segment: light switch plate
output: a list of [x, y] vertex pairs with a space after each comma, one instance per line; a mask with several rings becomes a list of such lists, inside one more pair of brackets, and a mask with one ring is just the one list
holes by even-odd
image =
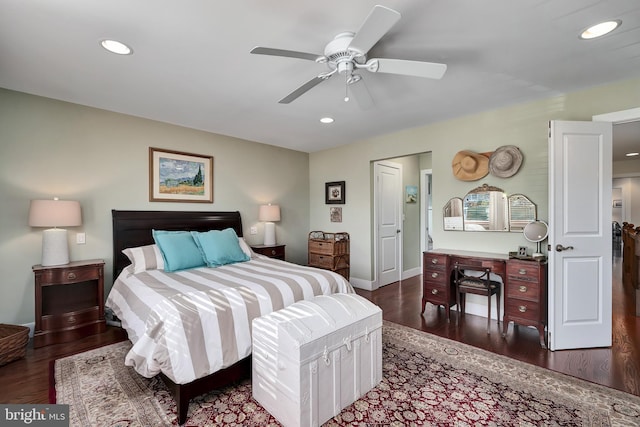
[[252, 235], [256, 235], [257, 233], [257, 228], [256, 226], [252, 226], [251, 228], [250, 226], [250, 234]]
[[76, 236], [76, 243], [79, 244], [85, 244], [86, 242], [86, 235], [83, 231], [83, 233], [77, 233]]

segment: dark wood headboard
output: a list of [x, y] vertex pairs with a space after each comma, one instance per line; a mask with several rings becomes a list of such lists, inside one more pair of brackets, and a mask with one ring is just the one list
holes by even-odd
[[170, 211], [132, 211], [112, 210], [113, 234], [113, 280], [115, 280], [122, 270], [130, 264], [129, 260], [121, 251], [127, 248], [154, 244], [152, 229], [163, 230], [175, 230], [198, 231], [221, 230], [227, 228], [233, 228], [239, 237], [243, 236], [241, 219], [239, 211], [218, 212]]

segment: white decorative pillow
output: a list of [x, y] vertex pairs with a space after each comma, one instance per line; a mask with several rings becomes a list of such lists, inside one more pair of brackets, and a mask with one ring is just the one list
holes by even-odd
[[254, 258], [254, 252], [244, 239], [243, 237], [238, 237], [240, 247], [245, 254], [250, 258]]
[[161, 251], [156, 244], [125, 249], [121, 252], [128, 257], [132, 264], [133, 269], [132, 273], [138, 273], [153, 269], [164, 270], [164, 260]]

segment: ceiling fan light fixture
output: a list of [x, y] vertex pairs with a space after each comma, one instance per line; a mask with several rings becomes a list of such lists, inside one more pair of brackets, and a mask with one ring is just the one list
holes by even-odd
[[608, 34], [617, 28], [621, 25], [621, 20], [611, 20], [592, 25], [580, 33], [580, 38], [586, 40], [597, 38]]
[[334, 122], [334, 119], [331, 117], [322, 117], [320, 120], [321, 123], [326, 124], [330, 124]]
[[103, 48], [112, 53], [120, 55], [129, 55], [133, 54], [133, 50], [125, 44], [116, 40], [110, 39], [103, 39], [100, 43]]

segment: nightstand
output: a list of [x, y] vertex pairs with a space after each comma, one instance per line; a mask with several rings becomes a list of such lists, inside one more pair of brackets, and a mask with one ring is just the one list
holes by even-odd
[[283, 260], [285, 259], [285, 245], [279, 244], [274, 245], [261, 245], [251, 246], [254, 252], [273, 258]]
[[87, 260], [85, 261], [75, 261], [64, 265], [54, 266], [34, 265], [33, 270], [35, 277], [35, 318], [34, 347], [39, 347], [47, 345], [71, 341], [90, 335], [106, 331], [106, 325], [104, 317], [104, 260]]

